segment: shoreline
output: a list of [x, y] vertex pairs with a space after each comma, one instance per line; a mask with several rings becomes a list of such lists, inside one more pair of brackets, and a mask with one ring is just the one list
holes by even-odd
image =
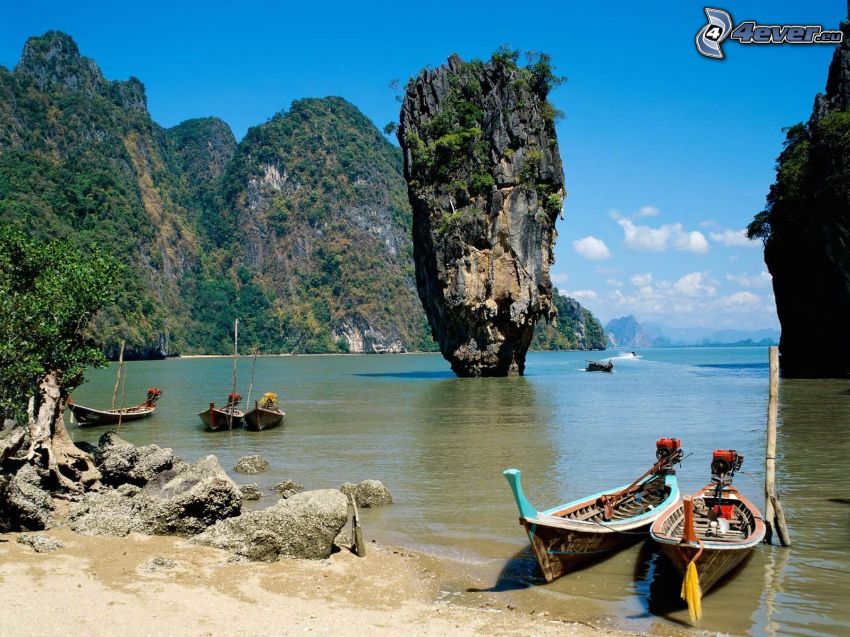
[[[421, 635], [561, 635], [626, 637], [634, 634], [609, 626], [578, 621], [563, 612], [542, 612], [517, 605], [508, 592], [485, 592], [476, 598], [477, 605], [454, 601], [455, 594], [441, 586], [452, 566], [445, 559], [407, 549], [368, 542], [367, 555], [360, 559], [344, 548], [324, 560], [285, 559], [271, 563], [242, 561], [222, 550], [193, 545], [181, 537], [131, 534], [125, 537], [83, 536], [62, 527], [40, 532], [65, 544], [53, 553], [39, 553], [16, 541], [20, 533], [0, 535], [0, 582], [5, 597], [0, 613], [0, 623], [9, 634], [26, 634], [33, 629], [31, 617], [39, 617], [39, 634], [136, 635], [257, 635], [311, 632], [363, 635], [411, 633]], [[44, 615], [42, 604], [49, 598], [53, 612]]]
[[[636, 351], [645, 352], [655, 350], [714, 349], [728, 348], [733, 349], [766, 349], [768, 345], [744, 345], [724, 344], [722, 345], [696, 345], [661, 347], [645, 348], [633, 348], [625, 347], [609, 348], [602, 350], [541, 350], [529, 349], [527, 353], [579, 353], [608, 352], [629, 352]], [[407, 351], [405, 352], [346, 352], [304, 353], [267, 353], [257, 354], [256, 358], [305, 357], [343, 357], [350, 356], [355, 357], [429, 355], [440, 355], [440, 351]], [[140, 359], [130, 359], [134, 362], [156, 360], [207, 359], [215, 359], [222, 358], [229, 359], [233, 358], [233, 354], [179, 354], [162, 358]], [[237, 354], [236, 359], [248, 359], [253, 358], [254, 354]], [[110, 364], [118, 360], [109, 359]]]

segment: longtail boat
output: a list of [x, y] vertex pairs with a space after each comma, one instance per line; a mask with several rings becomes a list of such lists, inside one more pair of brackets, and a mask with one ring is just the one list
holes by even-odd
[[539, 565], [547, 582], [555, 579], [611, 552], [625, 547], [643, 537], [655, 520], [677, 504], [680, 496], [673, 465], [681, 461], [682, 455], [680, 438], [661, 438], [656, 443], [656, 463], [645, 473], [631, 484], [598, 493], [539, 512], [525, 497], [521, 484], [521, 472], [517, 469], [508, 469], [503, 472], [512, 490], [520, 514], [519, 522], [526, 530]]
[[88, 427], [110, 425], [138, 420], [151, 416], [155, 412], [156, 404], [163, 392], [157, 388], [149, 388], [146, 401], [136, 406], [126, 408], [101, 410], [74, 403], [69, 397], [68, 406], [74, 418], [80, 427]]
[[285, 412], [278, 408], [277, 395], [271, 392], [267, 392], [260, 401], [256, 401], [254, 408], [248, 411], [244, 416], [245, 428], [250, 431], [260, 431], [278, 426], [283, 420], [285, 416]]
[[215, 407], [215, 403], [210, 403], [208, 409], [203, 411], [198, 414], [209, 431], [214, 431], [231, 430], [235, 428], [241, 427], [244, 416], [244, 412], [237, 409], [242, 397], [233, 391], [228, 397], [227, 403], [224, 407], [220, 408]]
[[[731, 484], [735, 472], [741, 467], [743, 456], [735, 451], [718, 449], [713, 452], [711, 467], [712, 482], [667, 511], [654, 522], [650, 531], [652, 539], [659, 544], [664, 554], [685, 577], [691, 563], [695, 564], [697, 581], [696, 594], [698, 598], [748, 557], [765, 536], [766, 529], [760, 511]], [[695, 612], [692, 600], [688, 600], [692, 618], [698, 619], [700, 602], [697, 598]]]
[[612, 360], [609, 359], [608, 361], [597, 361], [587, 360], [586, 371], [591, 371], [612, 372], [614, 368], [614, 364]]

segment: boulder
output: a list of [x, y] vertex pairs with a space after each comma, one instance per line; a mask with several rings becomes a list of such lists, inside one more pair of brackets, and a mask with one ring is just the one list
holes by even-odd
[[267, 460], [261, 456], [257, 455], [251, 455], [240, 458], [234, 468], [237, 472], [250, 475], [255, 475], [267, 471], [269, 468], [269, 464]]
[[282, 498], [286, 499], [304, 491], [305, 487], [301, 484], [288, 479], [281, 482], [274, 487], [274, 489]]
[[124, 484], [145, 485], [158, 474], [182, 465], [183, 461], [176, 456], [170, 448], [162, 448], [152, 444], [141, 447], [137, 447], [122, 439], [112, 432], [108, 432], [101, 437], [98, 449], [94, 456], [97, 467], [101, 471], [103, 483], [112, 486]]
[[260, 561], [274, 561], [283, 555], [301, 558], [321, 559], [330, 556], [334, 540], [348, 520], [347, 498], [338, 490], [328, 489], [303, 492], [281, 500], [267, 509], [243, 513], [239, 516], [220, 521], [189, 541], [202, 545], [224, 549], [251, 560]]
[[153, 534], [173, 534], [189, 536], [200, 532], [218, 520], [238, 515], [241, 509], [242, 497], [240, 489], [229, 477], [218, 462], [215, 456], [210, 455], [188, 465], [160, 473], [142, 489], [141, 495], [149, 500], [145, 516]]
[[244, 500], [258, 500], [264, 495], [259, 489], [257, 484], [246, 484], [239, 487]]
[[50, 527], [51, 523], [50, 513], [54, 510], [53, 500], [48, 492], [42, 488], [40, 476], [32, 465], [25, 464], [14, 474], [0, 474], [0, 532], [5, 532], [27, 530], [42, 530]]
[[73, 506], [69, 518], [71, 528], [80, 533], [92, 535], [111, 535], [122, 536], [132, 532], [156, 535], [177, 535], [190, 536], [200, 532], [216, 521], [240, 514], [242, 499], [241, 492], [220, 466], [215, 456], [208, 456], [191, 464], [181, 464], [176, 468], [159, 473], [142, 488], [127, 483], [114, 489], [86, 494], [80, 503]]
[[52, 552], [64, 546], [62, 542], [43, 534], [24, 534], [18, 537], [17, 542], [23, 544], [30, 546], [36, 553]]
[[114, 489], [106, 489], [85, 494], [81, 501], [72, 505], [68, 519], [69, 526], [73, 531], [85, 535], [125, 536], [131, 532], [148, 533], [148, 528], [144, 514], [146, 507], [145, 497], [139, 497], [140, 487], [126, 484]]
[[357, 484], [345, 483], [340, 487], [340, 491], [347, 496], [352, 494], [358, 507], [367, 508], [389, 505], [393, 503], [392, 497], [388, 489], [379, 480], [364, 480]]

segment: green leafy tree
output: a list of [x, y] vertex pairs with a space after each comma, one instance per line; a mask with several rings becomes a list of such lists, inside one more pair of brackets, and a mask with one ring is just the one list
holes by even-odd
[[97, 483], [100, 477], [89, 456], [74, 445], [64, 426], [64, 413], [70, 392], [83, 382], [86, 367], [106, 365], [105, 358], [87, 330], [96, 313], [112, 300], [115, 283], [120, 275], [119, 264], [96, 248], [83, 255], [65, 241], [38, 242], [8, 226], [0, 229], [0, 349], [0, 413], [25, 424], [29, 431], [29, 449], [16, 460], [33, 463], [53, 490], [80, 491]]

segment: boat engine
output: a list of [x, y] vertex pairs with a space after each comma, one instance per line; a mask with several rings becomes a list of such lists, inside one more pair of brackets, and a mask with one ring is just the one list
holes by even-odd
[[241, 395], [235, 392], [230, 392], [232, 393], [228, 394], [227, 407], [232, 408], [238, 406], [242, 399]]
[[151, 405], [157, 402], [161, 395], [162, 395], [162, 391], [155, 387], [150, 387], [147, 392], [147, 397], [146, 404]]
[[735, 450], [723, 449], [715, 449], [712, 455], [711, 467], [712, 481], [722, 485], [727, 484], [731, 484], [734, 473], [741, 468], [744, 457]]
[[681, 439], [677, 438], [661, 438], [656, 441], [656, 457], [660, 463], [662, 462], [671, 465], [681, 460], [682, 453], [681, 444]]

